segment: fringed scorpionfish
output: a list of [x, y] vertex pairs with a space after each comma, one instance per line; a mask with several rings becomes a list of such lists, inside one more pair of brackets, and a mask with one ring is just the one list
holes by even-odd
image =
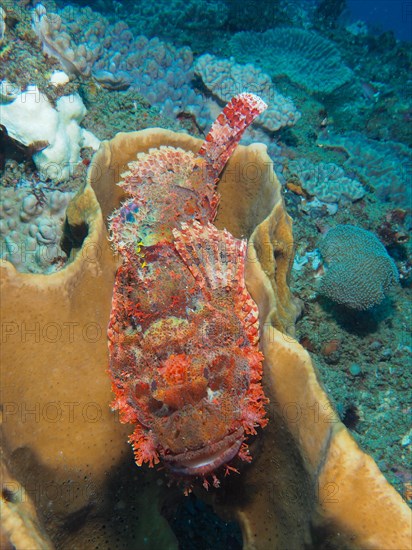
[[245, 286], [244, 269], [247, 242], [234, 238], [227, 230], [220, 231], [212, 224], [218, 204], [216, 189], [218, 177], [245, 130], [267, 106], [255, 95], [244, 93], [233, 98], [216, 120], [198, 154], [167, 146], [139, 153], [119, 184], [131, 197], [112, 215], [110, 221], [111, 238], [123, 261], [116, 275], [109, 328], [110, 373], [116, 398], [112, 407], [119, 410], [121, 421], [135, 424], [131, 440], [137, 465], [148, 463], [151, 468], [160, 461], [189, 489], [196, 476], [208, 487], [210, 481], [218, 487], [217, 469], [235, 470], [229, 463], [236, 457], [249, 462], [250, 458], [246, 437], [267, 424], [264, 407], [267, 401], [262, 388], [262, 356], [258, 349], [258, 311]]

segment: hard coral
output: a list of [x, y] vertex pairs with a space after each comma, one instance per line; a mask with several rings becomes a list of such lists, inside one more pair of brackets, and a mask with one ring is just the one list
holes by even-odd
[[332, 42], [313, 32], [299, 28], [286, 27], [267, 30], [263, 33], [249, 32], [242, 32], [235, 34], [231, 40], [231, 51], [238, 62], [253, 62], [260, 66], [272, 77], [285, 75], [291, 80], [311, 92], [324, 93], [330, 93], [347, 82], [352, 78], [352, 71], [343, 64], [339, 51]]
[[39, 520], [34, 504], [31, 498], [30, 491], [26, 491], [24, 487], [11, 475], [6, 466], [3, 453], [0, 465], [0, 473], [2, 482], [1, 501], [1, 517], [0, 546], [2, 550], [11, 550], [17, 548], [26, 548], [32, 550], [53, 550], [54, 546], [45, 531], [43, 526]]
[[0, 6], [0, 46], [3, 43], [6, 31], [6, 22], [5, 24], [6, 17], [6, 13], [3, 7]]
[[335, 148], [342, 150], [349, 156], [343, 165], [347, 172], [353, 172], [359, 180], [373, 187], [375, 193], [381, 200], [394, 203], [401, 207], [411, 204], [412, 198], [411, 174], [412, 158], [412, 150], [400, 142], [388, 141], [380, 141], [367, 138], [364, 134], [353, 131], [343, 135], [334, 134], [324, 130], [318, 135], [317, 144], [321, 147]]
[[243, 65], [235, 63], [233, 59], [221, 59], [206, 53], [198, 59], [195, 66], [195, 73], [200, 76], [204, 84], [213, 95], [222, 101], [227, 102], [236, 91], [249, 91], [257, 94], [268, 103], [268, 109], [254, 123], [272, 132], [284, 127], [294, 125], [299, 119], [301, 115], [294, 105], [292, 100], [281, 95], [275, 88], [269, 76], [259, 69], [251, 64]]
[[[68, 5], [59, 12], [61, 19], [61, 34], [76, 36], [82, 34], [84, 43], [91, 51], [94, 58], [92, 76], [103, 86], [112, 90], [130, 88], [131, 92], [140, 94], [153, 106], [159, 108], [163, 116], [173, 118], [177, 117], [183, 113], [195, 116], [199, 126], [204, 127], [208, 123], [210, 116], [200, 94], [195, 92], [191, 85], [193, 77], [193, 54], [189, 47], [176, 48], [170, 43], [162, 42], [157, 36], [149, 39], [145, 30], [145, 36], [139, 34], [124, 21], [118, 20], [114, 23], [89, 7]], [[145, 5], [142, 10], [153, 9]], [[127, 13], [126, 21], [131, 14]], [[157, 12], [157, 7], [152, 8]]]
[[37, 4], [33, 11], [32, 18], [33, 28], [41, 42], [45, 53], [57, 59], [68, 74], [89, 76], [94, 62], [97, 55], [83, 44], [76, 45], [69, 34], [61, 30], [61, 26], [62, 22], [60, 16], [54, 13], [48, 15], [45, 7], [41, 4]]
[[2, 189], [2, 201], [0, 207], [0, 258], [10, 261], [20, 272], [35, 273], [50, 273], [57, 270], [61, 262], [65, 262], [67, 257], [60, 245], [60, 241], [63, 231], [63, 224], [67, 206], [74, 193], [68, 192], [30, 189], [30, 187], [10, 188]]
[[1, 121], [10, 136], [24, 145], [29, 146], [34, 151], [33, 160], [44, 179], [50, 179], [56, 182], [61, 182], [69, 179], [73, 174], [73, 170], [80, 161], [80, 148], [91, 146], [94, 150], [98, 148], [100, 142], [91, 132], [79, 126], [87, 111], [80, 96], [76, 94], [65, 95], [59, 98], [54, 107], [46, 95], [40, 92], [37, 86], [29, 86], [26, 91], [20, 92], [13, 101], [5, 105], [0, 105]]
[[195, 0], [158, 0], [155, 4], [150, 2], [137, 3], [132, 12], [128, 14], [130, 21], [130, 25], [135, 33], [151, 37], [154, 36], [161, 37], [175, 44], [180, 43], [184, 44], [191, 43], [194, 49], [204, 49], [204, 42], [209, 41], [211, 36], [219, 36], [227, 21], [228, 15], [227, 3], [222, 0], [210, 0], [206, 3], [200, 3]]
[[320, 242], [319, 247], [327, 268], [321, 281], [320, 292], [332, 300], [353, 309], [360, 310], [365, 310], [381, 303], [389, 289], [398, 282], [399, 276], [395, 263], [386, 251], [384, 246], [374, 234], [361, 228], [349, 225], [339, 225], [329, 231]]
[[[121, 425], [107, 407], [112, 395], [104, 366], [108, 362], [106, 338], [95, 329], [107, 327], [118, 258], [110, 251], [105, 223], [109, 214], [127, 197], [116, 183], [137, 154], [165, 146], [198, 152], [202, 142], [186, 134], [151, 128], [145, 131], [118, 134], [109, 142], [103, 142], [90, 167], [87, 184], [69, 207], [67, 225], [73, 235], [84, 235], [74, 240], [70, 262], [58, 273], [45, 276], [18, 273], [9, 262], [0, 262], [2, 280], [1, 295], [3, 328], [8, 331], [1, 345], [1, 367], [4, 442], [10, 452], [10, 464], [14, 477], [9, 480], [22, 482], [36, 497], [38, 515], [45, 519], [48, 533], [57, 548], [141, 549], [147, 547], [177, 549], [177, 541], [161, 512], [177, 494], [163, 484], [161, 472], [135, 468], [127, 442], [128, 427]], [[242, 526], [244, 548], [257, 550], [316, 547], [410, 550], [410, 511], [400, 495], [388, 484], [371, 458], [361, 451], [337, 417], [319, 383], [310, 358], [291, 335], [299, 308], [287, 285], [293, 251], [291, 221], [284, 207], [281, 188], [264, 145], [256, 144], [238, 147], [232, 154], [217, 186], [221, 196], [215, 227], [226, 228], [237, 238], [250, 238], [245, 282], [259, 308], [262, 350], [265, 356], [264, 385], [271, 402], [269, 423], [261, 435], [252, 463], [238, 476], [229, 476], [224, 491], [217, 491], [215, 505], [225, 518], [231, 513]], [[61, 338], [53, 338], [53, 327], [63, 331]], [[257, 167], [258, 178], [247, 169], [251, 164]]]
[[365, 190], [359, 181], [347, 177], [343, 169], [334, 163], [322, 163], [315, 164], [304, 158], [293, 160], [288, 163], [287, 167], [290, 174], [297, 177], [302, 187], [311, 195], [316, 196], [319, 200], [329, 203], [338, 203], [341, 201], [355, 201], [360, 199], [365, 195]]

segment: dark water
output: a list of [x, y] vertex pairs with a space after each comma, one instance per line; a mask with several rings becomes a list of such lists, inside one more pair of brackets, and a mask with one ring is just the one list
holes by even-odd
[[348, 15], [353, 20], [364, 20], [375, 32], [384, 31], [393, 31], [397, 39], [412, 42], [412, 3], [406, 0], [347, 0]]

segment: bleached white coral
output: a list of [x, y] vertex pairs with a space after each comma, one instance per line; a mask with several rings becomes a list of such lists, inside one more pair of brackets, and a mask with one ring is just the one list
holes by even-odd
[[60, 97], [56, 103], [55, 109], [46, 96], [40, 92], [37, 86], [29, 86], [27, 90], [17, 95], [13, 102], [0, 106], [1, 122], [6, 128], [9, 136], [27, 146], [37, 142], [42, 142], [45, 146], [42, 150], [35, 153], [33, 159], [44, 180], [48, 178], [54, 181], [63, 181], [69, 178], [73, 169], [80, 161], [80, 148], [86, 146], [91, 146], [96, 149], [100, 141], [90, 132], [80, 127], [80, 123], [84, 117], [87, 111], [79, 95], [75, 94]]
[[53, 86], [57, 87], [62, 86], [68, 83], [70, 79], [68, 75], [63, 71], [55, 71], [51, 74], [50, 78], [50, 82]]

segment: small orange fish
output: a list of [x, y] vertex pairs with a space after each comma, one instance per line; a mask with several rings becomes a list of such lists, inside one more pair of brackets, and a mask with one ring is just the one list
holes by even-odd
[[241, 94], [231, 101], [214, 124], [198, 154], [171, 147], [162, 147], [138, 154], [137, 160], [131, 163], [120, 184], [131, 196], [112, 216], [110, 221], [112, 242], [124, 259], [116, 275], [109, 329], [110, 373], [116, 398], [112, 407], [120, 411], [121, 420], [136, 425], [131, 438], [137, 465], [147, 463], [152, 467], [160, 461], [189, 488], [197, 476], [207, 488], [210, 475], [214, 486], [219, 486], [216, 470], [225, 469], [225, 474], [234, 469], [229, 463], [236, 457], [250, 461], [246, 438], [267, 423], [264, 407], [267, 401], [262, 388], [262, 356], [258, 348], [258, 311], [245, 286], [244, 273], [246, 242], [235, 238], [226, 230], [220, 231], [212, 224], [218, 203], [216, 184], [220, 173], [246, 128], [266, 106], [258, 97], [251, 94]]

